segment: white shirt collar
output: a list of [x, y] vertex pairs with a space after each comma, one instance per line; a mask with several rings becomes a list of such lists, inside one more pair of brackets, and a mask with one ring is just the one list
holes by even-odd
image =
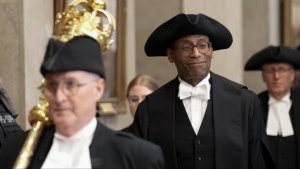
[[288, 92], [284, 97], [279, 100], [277, 100], [272, 96], [269, 94], [269, 99], [268, 104], [271, 105], [279, 101], [283, 101], [287, 103], [291, 102], [290, 97], [290, 92]]
[[66, 137], [56, 132], [55, 132], [52, 145], [42, 167], [43, 168], [91, 168], [91, 161], [90, 156], [89, 147], [93, 139], [97, 124], [97, 119], [93, 118], [89, 123], [71, 137]]
[[73, 135], [74, 136], [68, 137], [64, 136], [57, 132], [56, 131], [54, 135], [57, 139], [66, 140], [71, 140], [69, 141], [73, 140], [85, 138], [89, 137], [94, 134], [95, 129], [97, 124], [97, 120], [98, 119], [94, 118], [81, 129]]

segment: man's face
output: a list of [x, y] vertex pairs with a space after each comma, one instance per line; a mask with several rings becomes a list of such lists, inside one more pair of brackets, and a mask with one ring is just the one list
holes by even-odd
[[276, 99], [280, 99], [290, 91], [291, 86], [294, 79], [295, 72], [293, 68], [290, 64], [284, 63], [272, 63], [268, 64], [264, 64], [262, 68], [262, 74], [263, 80], [266, 84], [268, 89], [269, 94], [276, 98]]
[[88, 123], [95, 117], [97, 101], [100, 99], [103, 93], [105, 85], [104, 80], [97, 75], [83, 71], [67, 71], [69, 72], [55, 73], [48, 73], [46, 76], [46, 81], [45, 94], [47, 99], [49, 103], [49, 116], [56, 126], [57, 131], [64, 135], [68, 135], [73, 132], [74, 133], [79, 130]]
[[[207, 76], [208, 73], [210, 68], [213, 51], [212, 47], [208, 44], [209, 42], [209, 37], [204, 35], [192, 35], [183, 37], [178, 39], [173, 43], [173, 47], [167, 49], [167, 53], [169, 61], [172, 63], [174, 62], [176, 66], [178, 73], [179, 77], [183, 80], [191, 84], [190, 82], [195, 80], [198, 82], [200, 81]], [[194, 45], [199, 45], [199, 47], [204, 48], [205, 43], [209, 45], [204, 49], [205, 50], [201, 49], [200, 53], [197, 48], [193, 46], [191, 53], [189, 52], [184, 52], [185, 48], [185, 46]]]

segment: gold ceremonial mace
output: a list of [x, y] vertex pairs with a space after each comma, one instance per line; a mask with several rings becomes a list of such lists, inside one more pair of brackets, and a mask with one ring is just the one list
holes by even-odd
[[35, 105], [30, 112], [28, 119], [29, 119], [29, 123], [32, 125], [32, 129], [30, 131], [18, 157], [13, 167], [14, 169], [21, 168], [27, 168], [30, 162], [32, 156], [34, 152], [40, 136], [45, 126], [50, 126], [52, 123], [48, 117], [47, 118], [48, 108], [48, 103], [44, 95], [44, 91], [45, 79], [42, 80], [42, 85], [41, 90], [42, 94], [39, 99], [43, 102], [40, 104]]

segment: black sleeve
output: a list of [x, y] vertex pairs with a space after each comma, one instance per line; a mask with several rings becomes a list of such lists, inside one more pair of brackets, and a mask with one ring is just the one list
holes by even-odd
[[18, 133], [16, 133], [11, 135], [7, 137], [3, 144], [3, 145], [0, 150], [0, 169], [4, 169], [13, 168], [13, 166], [18, 156], [21, 149], [26, 138], [28, 133], [22, 132]]
[[0, 149], [6, 137], [15, 133], [22, 132], [23, 132], [22, 128], [18, 125], [14, 118], [7, 112], [0, 107]]
[[143, 151], [145, 155], [144, 159], [141, 160], [141, 166], [146, 169], [163, 169], [164, 167], [164, 163], [162, 151], [158, 146], [154, 146], [152, 147], [146, 151], [145, 150]]
[[266, 168], [270, 169], [275, 168], [275, 166], [271, 152], [271, 151], [268, 139], [266, 134], [264, 118], [262, 105], [261, 104], [258, 98], [255, 93], [251, 92], [246, 92], [244, 96], [246, 97], [249, 102], [248, 109], [249, 107], [249, 131], [248, 135], [249, 147], [249, 160], [248, 167], [251, 168]]

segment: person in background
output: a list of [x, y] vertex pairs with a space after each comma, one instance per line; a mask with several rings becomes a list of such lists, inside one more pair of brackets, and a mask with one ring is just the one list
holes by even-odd
[[6, 137], [7, 137], [13, 134], [21, 132], [25, 132], [23, 130], [16, 121], [15, 119], [17, 118], [18, 114], [15, 109], [6, 92], [3, 88], [0, 88], [0, 149], [2, 145]]
[[[138, 105], [146, 96], [154, 91], [158, 88], [158, 85], [156, 81], [151, 77], [149, 75], [141, 74], [142, 75], [138, 75], [133, 79], [131, 80], [127, 88], [126, 95], [132, 117], [134, 117]], [[124, 131], [132, 133], [132, 124], [127, 127], [121, 130]]]
[[284, 45], [274, 46], [271, 45], [257, 52], [249, 59], [245, 65], [245, 71], [262, 70], [262, 78], [266, 85], [268, 90], [261, 92], [258, 96], [264, 109], [264, 114], [266, 118], [266, 130], [271, 146], [276, 168], [280, 169], [293, 168], [293, 169], [300, 168], [300, 92], [292, 88], [292, 84], [295, 76], [295, 69], [300, 69], [300, 52]]
[[212, 18], [203, 14], [186, 14], [182, 13], [175, 16], [158, 27], [154, 31], [148, 38], [144, 48], [147, 56], [167, 56], [170, 63], [174, 63], [177, 69], [178, 76], [152, 93], [147, 96], [138, 106], [133, 124], [133, 133], [138, 136], [159, 145], [163, 151], [166, 169], [222, 168], [274, 168], [274, 164], [269, 149], [269, 145], [265, 130], [265, 127], [261, 105], [259, 100], [255, 93], [249, 90], [244, 86], [236, 83], [218, 75], [209, 70], [214, 51], [229, 48], [233, 41], [231, 33], [224, 25]]

